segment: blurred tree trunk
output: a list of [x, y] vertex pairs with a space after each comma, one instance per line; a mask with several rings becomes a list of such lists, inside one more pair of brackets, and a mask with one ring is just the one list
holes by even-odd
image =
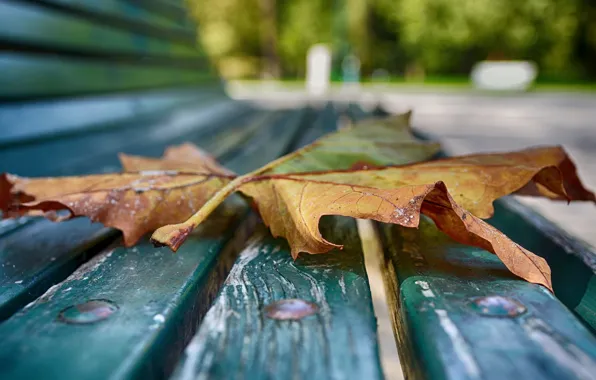
[[591, 79], [596, 78], [596, 0], [584, 0], [580, 2], [579, 22], [579, 26], [575, 44], [575, 58], [579, 61], [587, 76]]
[[370, 47], [372, 40], [369, 31], [369, 0], [346, 0], [347, 12], [347, 19], [343, 22], [347, 22], [348, 34], [348, 38], [350, 43], [351, 53], [356, 55], [360, 61], [364, 72], [371, 72], [373, 63], [371, 60]]
[[264, 60], [263, 69], [263, 74], [266, 74], [274, 78], [279, 78], [281, 73], [280, 66], [280, 61], [278, 53], [277, 14], [276, 0], [259, 0], [261, 16], [260, 24], [261, 40], [261, 48]]

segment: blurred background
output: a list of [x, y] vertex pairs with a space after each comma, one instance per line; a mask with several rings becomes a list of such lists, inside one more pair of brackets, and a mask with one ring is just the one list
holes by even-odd
[[360, 60], [360, 76], [362, 81], [419, 82], [432, 83], [465, 84], [474, 65], [482, 60], [528, 60], [536, 63], [538, 70], [537, 85], [563, 85], [590, 88], [596, 79], [596, 1], [592, 0], [344, 0], [286, 0], [189, 0], [192, 16], [199, 25], [199, 38], [222, 76], [228, 79], [268, 79], [301, 80], [305, 77], [307, 52], [312, 45], [320, 43], [327, 44], [331, 50], [333, 58], [332, 80], [341, 80], [341, 63], [346, 56], [353, 55]]
[[[251, 100], [267, 107], [290, 106], [333, 99], [348, 102], [359, 102], [364, 108], [380, 106], [391, 112], [414, 111], [414, 124], [417, 129], [441, 141], [450, 154], [519, 149], [534, 145], [563, 144], [579, 165], [580, 175], [590, 187], [596, 188], [596, 0], [287, 0], [189, 0], [189, 10], [199, 26], [197, 36], [222, 77], [228, 80], [228, 91], [237, 99]], [[594, 206], [584, 204], [568, 205], [525, 198], [523, 200], [576, 236], [596, 245]], [[309, 88], [309, 82], [315, 82], [315, 89]]]

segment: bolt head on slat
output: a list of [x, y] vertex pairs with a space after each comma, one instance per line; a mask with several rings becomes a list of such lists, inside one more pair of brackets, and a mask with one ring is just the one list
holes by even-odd
[[523, 304], [513, 298], [495, 295], [497, 296], [488, 296], [476, 298], [471, 301], [470, 306], [476, 312], [484, 316], [495, 317], [504, 317], [513, 318], [526, 313], [527, 309]]

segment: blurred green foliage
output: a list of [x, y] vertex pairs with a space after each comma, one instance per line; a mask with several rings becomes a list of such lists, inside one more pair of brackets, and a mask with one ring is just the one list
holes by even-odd
[[596, 79], [596, 0], [330, 0], [188, 0], [191, 11], [199, 26], [199, 38], [225, 77], [260, 77], [266, 72], [273, 76], [304, 77], [307, 51], [314, 43], [326, 43], [334, 50], [335, 63], [348, 53], [356, 54], [361, 60], [363, 76], [367, 77], [377, 68], [385, 68], [391, 76], [442, 75], [466, 75], [475, 62], [486, 59], [525, 59], [537, 62], [542, 77], [557, 80]]

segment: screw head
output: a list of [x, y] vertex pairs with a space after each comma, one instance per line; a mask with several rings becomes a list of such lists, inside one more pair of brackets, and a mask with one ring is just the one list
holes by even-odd
[[279, 320], [298, 320], [317, 313], [319, 308], [316, 304], [300, 299], [284, 299], [265, 306], [265, 313], [268, 318]]
[[108, 318], [120, 308], [117, 305], [111, 301], [103, 299], [97, 299], [95, 300], [90, 300], [84, 303], [70, 306], [59, 312], [57, 319], [61, 322], [71, 324], [88, 324], [95, 323]]
[[518, 301], [509, 297], [500, 296], [488, 296], [476, 298], [471, 301], [470, 306], [473, 310], [482, 315], [493, 317], [504, 317], [513, 318], [523, 314], [527, 311], [526, 307]]

